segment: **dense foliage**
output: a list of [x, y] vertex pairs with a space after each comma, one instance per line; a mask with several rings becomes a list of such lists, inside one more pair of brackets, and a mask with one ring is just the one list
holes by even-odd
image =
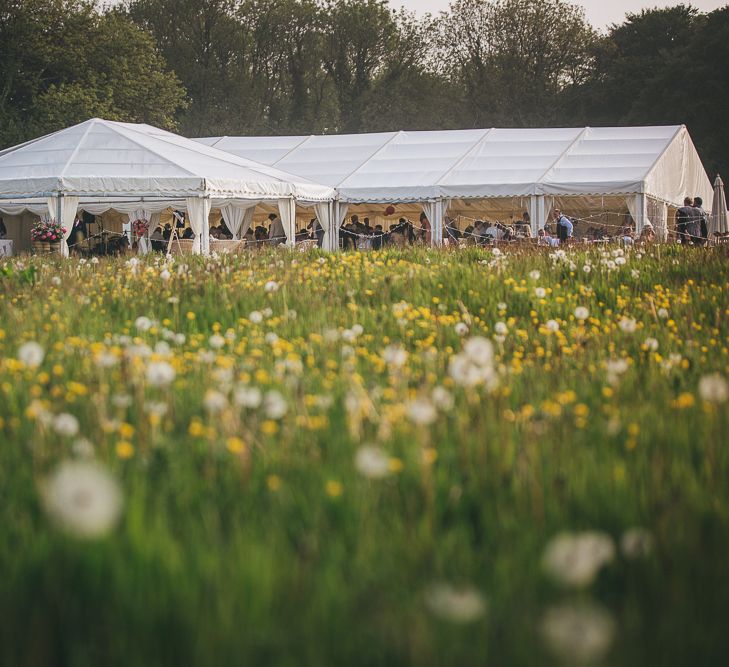
[[10, 665], [482, 665], [546, 665], [553, 655], [566, 664], [720, 665], [729, 650], [725, 620], [729, 597], [729, 451], [725, 445], [729, 419], [729, 281], [726, 251], [663, 246], [640, 250], [494, 252], [476, 248], [450, 253], [427, 249], [334, 255], [263, 252], [237, 257], [69, 261], [23, 257], [0, 265], [0, 662]]
[[295, 134], [509, 126], [659, 124], [687, 124], [710, 173], [728, 167], [729, 130], [723, 120], [729, 110], [729, 7], [705, 15], [687, 5], [628, 14], [624, 22], [599, 35], [587, 22], [582, 9], [563, 0], [454, 0], [446, 13], [420, 18], [403, 11], [394, 12], [385, 0], [130, 0], [94, 5], [88, 0], [5, 0], [0, 3], [0, 145], [9, 145], [96, 115], [114, 119], [149, 122], [180, 131], [187, 136], [247, 134]]

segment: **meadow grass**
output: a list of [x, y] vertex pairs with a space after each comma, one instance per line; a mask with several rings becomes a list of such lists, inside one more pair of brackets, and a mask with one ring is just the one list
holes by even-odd
[[[729, 443], [725, 377], [729, 372], [729, 254], [725, 251], [658, 246], [638, 251], [607, 250], [494, 254], [482, 248], [443, 253], [424, 249], [336, 255], [269, 252], [233, 257], [85, 261], [22, 257], [0, 265], [0, 659], [6, 665], [536, 665], [595, 660], [618, 665], [714, 665], [729, 657]], [[95, 460], [117, 480], [125, 502], [120, 520], [95, 539], [81, 537], [47, 510], [49, 481], [62, 462]], [[595, 531], [617, 548], [578, 586], [544, 570], [545, 551], [564, 532]], [[593, 628], [568, 625], [561, 652], [543, 631], [547, 613], [574, 604], [600, 610], [613, 623], [607, 651], [569, 654]], [[454, 364], [467, 342], [483, 338], [494, 345], [481, 379], [465, 381]], [[619, 548], [626, 530], [644, 528], [645, 554]], [[22, 360], [28, 340], [41, 345], [43, 361]]]

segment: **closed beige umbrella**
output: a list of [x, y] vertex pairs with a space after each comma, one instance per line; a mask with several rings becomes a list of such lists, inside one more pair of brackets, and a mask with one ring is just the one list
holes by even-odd
[[727, 211], [727, 205], [723, 181], [718, 174], [714, 183], [714, 192], [712, 209], [712, 213], [710, 217], [710, 228], [708, 234], [710, 240], [713, 239], [715, 234], [726, 234], [729, 230], [729, 225]]

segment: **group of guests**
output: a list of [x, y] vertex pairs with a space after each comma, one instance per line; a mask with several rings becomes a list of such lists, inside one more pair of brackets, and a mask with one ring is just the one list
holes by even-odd
[[345, 221], [340, 230], [341, 245], [344, 250], [369, 249], [378, 250], [389, 245], [400, 247], [420, 243], [430, 244], [432, 237], [432, 228], [426, 214], [422, 212], [418, 225], [413, 224], [410, 220], [402, 217], [385, 232], [382, 224], [371, 225], [369, 218], [365, 218], [361, 222], [358, 215], [352, 215], [349, 221]]
[[684, 205], [676, 211], [676, 232], [678, 236], [678, 241], [684, 245], [705, 245], [708, 241], [708, 232], [709, 224], [707, 212], [703, 208], [703, 203], [702, 198], [697, 196], [693, 200], [689, 197], [684, 198]]

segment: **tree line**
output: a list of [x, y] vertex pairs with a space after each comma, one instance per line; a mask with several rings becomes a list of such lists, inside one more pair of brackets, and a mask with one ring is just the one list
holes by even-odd
[[95, 116], [158, 125], [188, 135], [295, 134], [471, 128], [606, 125], [687, 124], [710, 174], [729, 165], [729, 76], [729, 6], [705, 14], [688, 5], [634, 12], [602, 34], [589, 25], [581, 8], [563, 0], [454, 0], [446, 12], [421, 18], [402, 10], [393, 10], [385, 0], [138, 0], [101, 4], [85, 0], [0, 0], [0, 143], [5, 147]]

